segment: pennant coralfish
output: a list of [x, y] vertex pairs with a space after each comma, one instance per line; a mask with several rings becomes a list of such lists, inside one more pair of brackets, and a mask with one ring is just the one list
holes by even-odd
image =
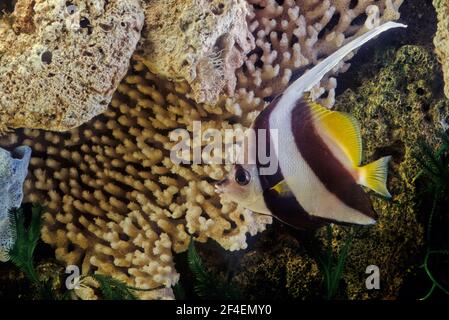
[[[398, 23], [388, 22], [371, 30], [350, 42], [325, 59], [294, 82], [266, 108], [261, 112], [252, 125], [252, 130], [269, 129], [276, 129], [278, 140], [272, 146], [278, 165], [275, 174], [261, 174], [262, 165], [258, 159], [235, 165], [226, 179], [216, 184], [216, 191], [223, 196], [254, 212], [273, 215], [285, 223], [301, 229], [322, 225], [329, 222], [366, 225], [375, 223], [377, 216], [372, 207], [368, 196], [360, 185], [370, 189], [385, 197], [391, 197], [386, 186], [389, 157], [385, 157], [361, 167], [362, 157], [362, 142], [359, 125], [355, 118], [348, 114], [329, 110], [307, 98], [307, 93], [332, 69], [349, 53], [383, 32], [393, 28], [406, 26]], [[245, 137], [250, 148], [258, 148], [259, 144], [257, 138]], [[246, 154], [247, 159], [251, 160], [251, 155]], [[275, 139], [270, 135], [271, 142]]]

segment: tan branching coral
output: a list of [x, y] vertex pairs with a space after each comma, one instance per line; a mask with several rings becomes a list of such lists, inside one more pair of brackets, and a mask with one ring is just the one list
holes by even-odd
[[162, 285], [169, 287], [175, 284], [179, 277], [174, 267], [172, 251], [180, 252], [186, 249], [192, 234], [201, 242], [211, 237], [227, 249], [236, 250], [246, 247], [246, 233], [254, 234], [263, 230], [272, 219], [237, 210], [231, 205], [221, 205], [208, 178], [221, 179], [226, 172], [219, 165], [193, 166], [174, 165], [170, 159], [170, 150], [174, 142], [169, 141], [168, 132], [180, 126], [189, 127], [193, 119], [204, 120], [204, 127], [224, 128], [232, 126], [217, 114], [213, 121], [213, 112], [206, 112], [203, 106], [194, 104], [183, 98], [182, 88], [161, 81], [148, 72], [142, 64], [138, 63], [134, 66], [135, 73], [126, 78], [107, 112], [91, 122], [66, 134], [61, 134], [27, 129], [6, 137], [2, 144], [12, 145], [20, 141], [33, 147], [34, 156], [31, 161], [31, 174], [25, 185], [26, 201], [46, 203], [48, 210], [44, 215], [42, 239], [56, 248], [56, 258], [69, 264], [80, 265], [84, 274], [94, 271], [111, 275], [132, 285], [144, 288], [153, 288]]
[[[254, 5], [255, 9], [249, 21], [250, 29], [256, 38], [256, 49], [246, 62], [246, 66], [238, 74], [239, 81], [238, 86], [246, 91], [253, 91], [258, 98], [272, 97], [280, 93], [295, 76], [302, 74], [305, 70], [333, 52], [354, 37], [387, 20], [394, 20], [399, 18], [398, 8], [404, 0], [384, 0], [380, 1], [364, 0], [353, 1], [349, 0], [287, 0], [280, 2], [273, 0], [247, 0]], [[327, 92], [327, 96], [320, 101], [331, 108], [334, 102], [336, 83], [335, 78], [324, 79], [320, 87], [313, 91], [314, 98], [318, 98]], [[342, 62], [334, 71], [334, 75], [345, 71], [350, 67], [349, 63]]]
[[[316, 30], [326, 30], [334, 13], [356, 12], [348, 15], [353, 19], [368, 10], [369, 24], [379, 24], [382, 15], [392, 17], [401, 1], [359, 1], [355, 8], [349, 8], [350, 1], [297, 1], [285, 0], [283, 6], [271, 1], [251, 1], [254, 12], [251, 17], [250, 28], [257, 40], [257, 49], [251, 54], [247, 63], [238, 73], [237, 94], [235, 98], [221, 97], [216, 105], [199, 104], [187, 98], [192, 91], [186, 82], [168, 82], [149, 72], [143, 62], [134, 60], [132, 69], [120, 86], [108, 110], [102, 115], [82, 126], [67, 133], [54, 133], [27, 129], [5, 136], [1, 142], [1, 146], [30, 145], [33, 150], [30, 173], [25, 185], [27, 201], [44, 203], [48, 209], [44, 216], [43, 240], [55, 247], [57, 258], [66, 263], [82, 266], [83, 273], [98, 272], [111, 275], [131, 285], [143, 288], [170, 287], [180, 278], [173, 263], [173, 252], [185, 251], [192, 234], [199, 242], [213, 239], [226, 249], [235, 250], [246, 248], [246, 237], [263, 231], [272, 219], [240, 209], [229, 203], [221, 203], [214, 191], [213, 181], [225, 177], [228, 167], [217, 164], [176, 165], [170, 159], [170, 151], [175, 143], [168, 138], [174, 129], [185, 128], [191, 133], [194, 119], [201, 121], [203, 131], [209, 128], [221, 130], [247, 128], [265, 104], [264, 98], [274, 94], [286, 86], [293, 73], [301, 74], [309, 67], [344, 43], [345, 39], [367, 29], [364, 23], [347, 22], [348, 33], [343, 32], [345, 22], [337, 23], [340, 33]], [[327, 105], [332, 105], [335, 80], [329, 80], [321, 87], [330, 89]], [[150, 293], [150, 298], [172, 298], [170, 289]], [[379, 7], [368, 7], [375, 2]]]

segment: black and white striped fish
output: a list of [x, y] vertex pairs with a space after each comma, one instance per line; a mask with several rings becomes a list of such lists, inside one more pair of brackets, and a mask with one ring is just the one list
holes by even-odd
[[[359, 124], [351, 115], [329, 110], [307, 98], [307, 93], [348, 54], [383, 32], [393, 28], [406, 26], [398, 23], [388, 22], [373, 29], [353, 40], [325, 59], [293, 83], [257, 116], [251, 128], [256, 131], [262, 129], [277, 129], [277, 143], [271, 144], [278, 164], [275, 174], [261, 174], [262, 165], [259, 159], [249, 159], [250, 155], [246, 155], [249, 164], [236, 164], [226, 179], [216, 184], [216, 191], [225, 197], [255, 212], [272, 215], [286, 223], [300, 229], [322, 225], [329, 222], [365, 225], [374, 224], [377, 216], [372, 207], [369, 198], [360, 185], [365, 186], [386, 197], [391, 197], [386, 186], [389, 157], [382, 158], [362, 167], [362, 143]], [[246, 138], [250, 148], [255, 148], [259, 145], [257, 135]]]

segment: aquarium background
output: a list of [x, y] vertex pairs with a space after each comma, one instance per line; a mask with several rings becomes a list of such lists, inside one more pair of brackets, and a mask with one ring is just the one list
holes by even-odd
[[[199, 83], [178, 82], [156, 75], [145, 46], [138, 47], [131, 61], [130, 69], [118, 88], [107, 111], [78, 128], [59, 133], [36, 129], [15, 129], [2, 137], [1, 146], [6, 149], [27, 144], [34, 150], [25, 187], [24, 222], [16, 218], [26, 240], [17, 242], [27, 249], [37, 244], [32, 257], [17, 249], [16, 253], [22, 263], [0, 263], [0, 297], [11, 299], [214, 299], [316, 300], [335, 299], [378, 300], [415, 299], [447, 300], [449, 284], [449, 239], [446, 231], [449, 226], [449, 139], [445, 132], [449, 127], [449, 102], [446, 96], [441, 54], [437, 56], [434, 42], [438, 21], [436, 7], [444, 19], [449, 11], [449, 2], [434, 0], [405, 0], [399, 9], [401, 21], [409, 26], [406, 30], [392, 30], [368, 43], [355, 54], [347, 71], [336, 75], [338, 86], [328, 79], [323, 82], [321, 101], [337, 110], [351, 113], [359, 120], [362, 130], [366, 163], [383, 156], [393, 155], [388, 184], [393, 197], [390, 201], [372, 195], [373, 206], [381, 218], [373, 227], [335, 226], [300, 232], [276, 220], [240, 211], [230, 204], [221, 204], [210, 185], [223, 177], [228, 169], [220, 166], [172, 166], [165, 161], [170, 144], [167, 137], [172, 128], [189, 127], [192, 120], [198, 119], [214, 128], [248, 127], [255, 115], [282, 87], [277, 87], [279, 79], [270, 80], [271, 92], [258, 91], [250, 98], [240, 89], [258, 87], [242, 76], [236, 78], [239, 107], [229, 101], [230, 91], [213, 103], [198, 100], [214, 98], [214, 94], [202, 96], [190, 88], [204, 89]], [[66, 290], [66, 265], [79, 265], [83, 277], [81, 290]], [[367, 266], [378, 266], [380, 289], [367, 289]], [[320, 38], [339, 23], [336, 18], [327, 22]], [[226, 72], [248, 75], [247, 67], [243, 66]], [[245, 55], [264, 56], [258, 45]], [[263, 1], [248, 1], [256, 10], [263, 10]], [[42, 226], [34, 219], [32, 203], [43, 205], [34, 207], [35, 214], [42, 217]], [[292, 79], [305, 72], [305, 64], [293, 72]], [[344, 8], [354, 6], [353, 1], [330, 1], [342, 3]], [[152, 33], [147, 23], [141, 34]], [[40, 240], [34, 229], [28, 226], [34, 226], [42, 232]], [[0, 8], [10, 10], [7, 3], [1, 3]], [[306, 1], [295, 1], [307, 9]], [[322, 54], [334, 49], [323, 47]]]

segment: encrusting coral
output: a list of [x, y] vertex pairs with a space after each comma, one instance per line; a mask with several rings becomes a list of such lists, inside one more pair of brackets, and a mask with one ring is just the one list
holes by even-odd
[[145, 7], [146, 25], [143, 37], [143, 61], [152, 72], [176, 81], [187, 81], [193, 90], [189, 96], [197, 102], [215, 103], [224, 89], [227, 94], [233, 95], [236, 84], [235, 70], [241, 67], [248, 52], [254, 48], [254, 39], [248, 28], [246, 20], [249, 13], [249, 6], [245, 0], [232, 0], [228, 1], [216, 0], [152, 0]]
[[12, 152], [0, 148], [0, 262], [4, 262], [9, 260], [8, 253], [13, 246], [15, 241], [15, 227], [11, 220], [11, 209], [20, 207], [23, 197], [23, 184], [28, 172], [28, 167], [31, 155], [31, 149], [27, 146], [15, 148]]
[[267, 235], [262, 239], [240, 259], [234, 280], [239, 287], [243, 290], [243, 296], [253, 300], [269, 298], [271, 300], [299, 299], [304, 300], [317, 298], [319, 295], [318, 287], [319, 289], [322, 279], [318, 265], [310, 253], [308, 254], [303, 243], [295, 239], [287, 233], [283, 226], [272, 226], [274, 227], [267, 231]]
[[[360, 230], [355, 238], [347, 260], [347, 267], [344, 274], [349, 298], [354, 299], [376, 298], [391, 299], [398, 295], [399, 290], [404, 280], [419, 262], [419, 253], [423, 244], [422, 216], [428, 212], [423, 213], [419, 211], [419, 205], [422, 200], [415, 184], [415, 180], [420, 171], [416, 158], [422, 139], [433, 146], [438, 144], [438, 133], [441, 128], [440, 122], [449, 114], [449, 102], [435, 94], [440, 75], [438, 63], [435, 57], [424, 47], [407, 45], [402, 47], [393, 54], [383, 54], [378, 62], [385, 66], [375, 77], [366, 79], [360, 87], [354, 90], [349, 89], [340, 96], [335, 106], [336, 109], [350, 112], [360, 121], [362, 134], [364, 138], [367, 158], [366, 162], [384, 155], [392, 155], [393, 159], [390, 166], [389, 189], [393, 196], [391, 201], [373, 197], [373, 206], [380, 216], [375, 226]], [[367, 291], [362, 285], [367, 276], [363, 271], [370, 265], [377, 265], [381, 271], [381, 290]]]
[[434, 43], [436, 52], [443, 67], [443, 71], [445, 80], [445, 94], [449, 99], [449, 26], [449, 1], [445, 0], [433, 0], [433, 4], [435, 8], [437, 13], [438, 23], [438, 27], [437, 32], [434, 38]]
[[[429, 145], [437, 145], [440, 123], [449, 113], [449, 102], [436, 94], [435, 84], [439, 82], [439, 68], [436, 58], [424, 47], [407, 45], [395, 50], [384, 52], [384, 48], [379, 49], [373, 62], [351, 71], [351, 79], [356, 77], [360, 86], [346, 91], [337, 97], [335, 109], [353, 114], [360, 122], [367, 163], [382, 156], [393, 155], [389, 173], [388, 185], [393, 197], [391, 201], [372, 196], [372, 203], [379, 216], [377, 224], [367, 227], [353, 227], [354, 235], [346, 260], [341, 287], [337, 299], [395, 299], [407, 278], [411, 275], [422, 262], [420, 255], [423, 247], [423, 217], [430, 212], [422, 212], [420, 208], [422, 199], [415, 181], [421, 169], [415, 157], [420, 149], [420, 139], [424, 139]], [[246, 296], [261, 299], [317, 298], [320, 293], [317, 289], [322, 277], [311, 257], [317, 254], [316, 248], [307, 245], [304, 240], [296, 241], [278, 225], [274, 225], [273, 229], [239, 260], [239, 269], [236, 274], [236, 278], [245, 291]], [[365, 281], [368, 276], [365, 271], [371, 264], [380, 268], [380, 290], [366, 290]], [[348, 227], [333, 226], [333, 242], [334, 252], [340, 252], [347, 236]], [[318, 229], [316, 236], [321, 243], [326, 243], [326, 228]], [[311, 247], [306, 254], [303, 247]]]
[[[362, 21], [352, 20], [350, 36], [366, 29], [364, 12], [368, 11], [367, 26], [380, 24], [381, 19], [397, 18], [396, 8], [401, 2], [383, 1], [359, 1], [355, 8], [350, 9], [350, 1], [297, 1], [285, 0], [282, 5], [269, 1], [251, 1], [254, 12], [251, 17], [250, 29], [257, 39], [258, 49], [251, 54], [248, 63], [238, 72], [237, 93], [235, 98], [222, 97], [216, 105], [198, 104], [187, 98], [192, 90], [186, 82], [168, 82], [149, 72], [141, 61], [134, 61], [132, 69], [119, 87], [109, 109], [102, 115], [78, 128], [64, 134], [25, 129], [5, 136], [0, 144], [12, 146], [23, 144], [32, 146], [34, 154], [31, 163], [31, 172], [25, 184], [27, 201], [44, 203], [47, 207], [42, 235], [43, 240], [55, 247], [57, 259], [69, 264], [81, 265], [83, 273], [96, 272], [111, 275], [131, 285], [143, 288], [156, 288], [162, 284], [170, 288], [179, 278], [174, 265], [172, 253], [186, 250], [191, 234], [200, 242], [213, 239], [226, 249], [235, 250], [246, 248], [246, 235], [264, 231], [271, 218], [242, 210], [229, 203], [221, 203], [214, 191], [213, 181], [224, 177], [228, 168], [217, 164], [175, 165], [170, 159], [170, 151], [175, 143], [169, 139], [170, 132], [183, 127], [191, 133], [193, 120], [202, 121], [202, 129], [245, 129], [265, 104], [264, 99], [285, 87], [289, 79], [288, 73], [302, 73], [319, 59], [342, 44], [344, 40], [336, 42], [334, 38], [343, 39], [333, 29], [331, 18], [337, 12], [354, 12], [348, 16], [354, 18], [360, 13]], [[146, 298], [171, 298], [170, 290], [160, 290], [142, 294]], [[263, 36], [265, 25], [268, 31], [279, 31]], [[330, 106], [333, 101], [332, 88], [328, 98]], [[278, 60], [281, 55], [288, 62], [279, 64]], [[325, 84], [323, 88], [335, 87], [335, 81], [330, 81], [332, 87]], [[268, 40], [273, 41], [273, 48], [269, 48]], [[326, 42], [334, 43], [324, 50]], [[281, 41], [275, 41], [279, 33]]]
[[13, 13], [0, 19], [0, 129], [25, 127], [61, 131], [68, 130], [84, 123], [106, 110], [114, 92], [128, 69], [131, 56], [140, 38], [140, 33], [143, 26], [144, 15], [139, 0], [95, 0], [91, 1], [81, 0], [18, 0]]

